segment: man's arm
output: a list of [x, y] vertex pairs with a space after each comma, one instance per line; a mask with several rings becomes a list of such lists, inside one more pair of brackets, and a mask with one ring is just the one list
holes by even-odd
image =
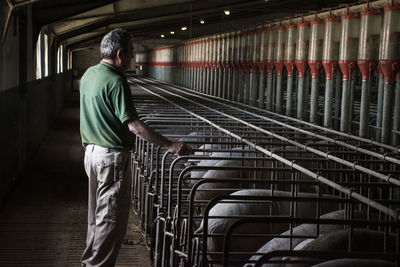
[[173, 142], [169, 140], [165, 137], [156, 132], [150, 127], [139, 119], [136, 120], [128, 121], [127, 124], [131, 132], [145, 140], [149, 142], [162, 147], [166, 149], [170, 152], [179, 155], [187, 155], [193, 153], [193, 152], [190, 146], [182, 142]]

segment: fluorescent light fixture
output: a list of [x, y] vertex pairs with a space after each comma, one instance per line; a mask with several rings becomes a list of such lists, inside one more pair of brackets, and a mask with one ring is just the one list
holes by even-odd
[[187, 28], [188, 27], [184, 26], [180, 29], [183, 31], [187, 30]]
[[225, 15], [230, 15], [230, 10], [224, 10]]
[[173, 35], [176, 33], [174, 31], [170, 31], [170, 34]]
[[200, 23], [203, 24], [205, 23], [205, 20], [204, 19], [200, 19]]
[[163, 38], [166, 36], [163, 34], [161, 34], [160, 37]]

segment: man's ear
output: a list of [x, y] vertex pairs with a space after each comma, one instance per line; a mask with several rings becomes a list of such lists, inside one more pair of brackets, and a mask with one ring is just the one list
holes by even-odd
[[121, 60], [123, 52], [120, 51], [122, 50], [118, 50], [116, 56], [117, 59], [120, 60]]

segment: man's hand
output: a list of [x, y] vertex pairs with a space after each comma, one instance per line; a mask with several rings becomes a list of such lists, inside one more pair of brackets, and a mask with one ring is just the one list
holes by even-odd
[[192, 148], [188, 145], [182, 142], [172, 142], [165, 137], [156, 132], [150, 127], [145, 123], [138, 119], [132, 121], [126, 122], [131, 132], [137, 135], [143, 139], [154, 144], [162, 147], [168, 149], [168, 151], [175, 154], [179, 156], [186, 155], [194, 153], [193, 152]]
[[193, 152], [192, 148], [190, 146], [183, 142], [172, 142], [168, 147], [168, 151], [177, 155], [180, 156], [192, 154]]

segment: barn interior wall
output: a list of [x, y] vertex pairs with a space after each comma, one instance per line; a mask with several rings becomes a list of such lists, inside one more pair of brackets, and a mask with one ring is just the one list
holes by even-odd
[[13, 15], [10, 20], [9, 26], [2, 44], [0, 62], [1, 60], [1, 86], [0, 91], [17, 86], [19, 81], [18, 62], [19, 64], [19, 46], [18, 25], [18, 21], [17, 16]]
[[143, 52], [137, 53], [135, 60], [137, 65], [142, 67], [142, 71], [137, 71], [137, 74], [141, 76], [148, 76], [152, 78], [170, 83], [175, 83], [176, 81], [177, 62], [176, 61], [176, 47], [162, 47], [155, 49], [148, 52]]
[[58, 75], [30, 82], [24, 86], [17, 86], [0, 92], [0, 124], [3, 128], [0, 132], [0, 146], [2, 150], [0, 157], [0, 196], [0, 200], [4, 199], [6, 194], [16, 180], [19, 174], [34, 155], [42, 143], [53, 121], [62, 109], [65, 100], [71, 90], [72, 73], [69, 71]]
[[[36, 72], [35, 53], [37, 37], [33, 36], [33, 23], [31, 6], [27, 6], [23, 11], [13, 13], [4, 39], [0, 44], [0, 123], [1, 127], [0, 136], [0, 146], [2, 150], [0, 157], [0, 202], [4, 200], [21, 172], [30, 161], [44, 140], [53, 121], [62, 109], [65, 100], [71, 90], [72, 73], [70, 71], [55, 75], [53, 70], [49, 70], [49, 76], [36, 81]], [[54, 56], [50, 51], [49, 56], [49, 62], [54, 61]], [[49, 68], [55, 68], [52, 63]], [[21, 20], [25, 23], [20, 24]], [[24, 40], [25, 44], [21, 45]]]
[[84, 73], [86, 70], [88, 68], [99, 63], [100, 59], [100, 54], [99, 50], [100, 48], [99, 44], [96, 44], [87, 49], [76, 51], [73, 54], [73, 59], [72, 61], [73, 65], [73, 69], [78, 71], [80, 73]]

